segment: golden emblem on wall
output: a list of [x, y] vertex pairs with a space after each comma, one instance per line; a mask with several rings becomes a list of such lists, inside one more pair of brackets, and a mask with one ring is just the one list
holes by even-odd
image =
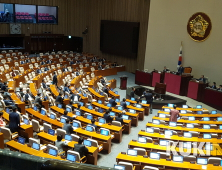
[[193, 40], [201, 42], [207, 39], [211, 31], [212, 26], [211, 23], [210, 18], [204, 13], [199, 12], [199, 13], [194, 14], [189, 20], [187, 25], [187, 29], [188, 33]]

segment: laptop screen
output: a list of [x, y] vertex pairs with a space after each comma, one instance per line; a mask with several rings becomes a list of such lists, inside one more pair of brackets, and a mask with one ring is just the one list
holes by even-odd
[[166, 140], [159, 140], [159, 145], [163, 146], [167, 146], [168, 145], [168, 141]]
[[117, 109], [119, 110], [123, 110], [123, 109], [120, 105]]
[[111, 107], [111, 104], [109, 103], [108, 102], [107, 107]]
[[73, 127], [77, 127], [78, 128], [79, 127], [79, 123], [75, 122], [73, 122]]
[[182, 105], [182, 108], [188, 108], [188, 105]]
[[125, 170], [125, 166], [118, 165], [114, 165], [114, 169], [123, 170]]
[[155, 159], [159, 160], [160, 158], [160, 154], [159, 153], [151, 152], [150, 153], [150, 159]]
[[175, 122], [169, 122], [169, 126], [176, 127], [177, 125], [177, 123]]
[[197, 111], [197, 114], [203, 114], [203, 111]]
[[160, 123], [160, 121], [155, 119], [154, 120], [153, 118], [152, 123], [155, 124], [159, 125]]
[[44, 115], [46, 114], [45, 110], [41, 109], [41, 114]]
[[92, 145], [91, 141], [87, 140], [84, 140], [83, 144], [86, 146], [91, 147], [91, 143]]
[[6, 108], [6, 112], [9, 113], [10, 113], [10, 109], [8, 108]]
[[70, 135], [65, 134], [65, 140], [72, 141], [72, 136]]
[[197, 105], [196, 108], [198, 109], [202, 109], [202, 105]]
[[122, 118], [126, 120], [129, 120], [129, 116], [127, 115], [122, 115]]
[[173, 134], [174, 133], [170, 130], [165, 130], [165, 135], [168, 136], [172, 136]]
[[109, 116], [115, 116], [115, 113], [113, 112], [108, 113], [111, 115]]
[[77, 111], [74, 113], [78, 116], [81, 116], [81, 113], [78, 111]]
[[134, 101], [135, 101], [135, 98], [131, 97], [131, 100]]
[[58, 104], [58, 107], [61, 108], [62, 108], [62, 104]]
[[100, 100], [97, 101], [99, 102], [97, 103], [102, 104], [102, 101]]
[[101, 118], [99, 119], [99, 123], [105, 124], [105, 119]]
[[149, 127], [147, 127], [146, 130], [148, 133], [154, 133], [154, 129]]
[[87, 119], [92, 120], [93, 118], [93, 116], [91, 115], [87, 115]]
[[98, 112], [103, 113], [103, 109], [99, 108], [98, 111]]
[[76, 156], [71, 154], [67, 154], [67, 160], [74, 162], [76, 161]]
[[135, 112], [136, 114], [136, 111], [132, 109], [129, 109], [129, 112], [134, 114]]
[[159, 113], [159, 117], [162, 118], [166, 118], [166, 114]]
[[119, 99], [115, 99], [116, 103], [117, 102], [121, 101]]
[[183, 160], [183, 156], [175, 155], [173, 155], [173, 161], [176, 162], [181, 162], [182, 164]]
[[66, 119], [65, 118], [61, 118], [60, 121], [62, 123], [66, 123]]
[[203, 128], [204, 129], [210, 129], [210, 125], [205, 125], [204, 123]]
[[211, 139], [211, 134], [203, 134], [203, 138], [206, 139]]
[[93, 108], [91, 105], [87, 107], [89, 108], [88, 109], [92, 110]]
[[211, 113], [212, 114], [217, 114], [217, 111], [216, 110], [212, 110]]
[[37, 106], [34, 106], [33, 110], [34, 109], [36, 112], [37, 110]]
[[66, 106], [66, 110], [67, 112], [71, 112], [71, 108], [67, 107]]
[[87, 94], [84, 93], [84, 97], [87, 97]]
[[100, 134], [101, 132], [101, 136], [102, 135], [108, 136], [109, 135], [109, 131], [107, 130], [101, 129]]
[[168, 107], [174, 107], [174, 104], [168, 104]]
[[23, 146], [25, 142], [25, 138], [21, 137], [18, 137], [18, 143], [23, 144]]
[[209, 150], [212, 151], [213, 149], [213, 145], [211, 144], [206, 144], [205, 146], [205, 150]]
[[191, 142], [183, 142], [183, 147], [189, 149], [191, 149]]
[[219, 129], [222, 129], [222, 125], [219, 125]]
[[218, 121], [222, 121], [222, 117], [218, 117], [217, 120]]
[[128, 149], [127, 151], [127, 155], [133, 156], [137, 156], [137, 150], [132, 149]]
[[164, 112], [170, 112], [171, 109], [165, 108], [164, 107]]
[[197, 164], [206, 165], [207, 165], [207, 158], [197, 158]]
[[115, 91], [115, 94], [118, 94], [118, 91]]
[[24, 118], [23, 121], [26, 125], [29, 125], [29, 120]]
[[48, 129], [48, 134], [53, 135], [54, 137], [55, 132], [56, 131], [52, 129]]
[[184, 132], [184, 137], [191, 138], [192, 137], [192, 133], [188, 132]]
[[50, 114], [50, 118], [53, 119], [55, 119], [56, 118], [54, 114]]
[[138, 108], [142, 108], [143, 107], [139, 104], [136, 104], [137, 109]]
[[203, 121], [210, 121], [210, 118], [209, 117], [205, 117], [204, 116]]
[[89, 126], [86, 126], [86, 131], [94, 132], [93, 131], [93, 127]]
[[180, 113], [182, 114], [186, 114], [188, 112], [185, 110], [181, 110]]
[[130, 105], [130, 102], [126, 102], [126, 105]]
[[194, 124], [188, 123], [186, 125], [187, 128], [194, 128]]
[[36, 143], [32, 143], [32, 148], [36, 150], [40, 150], [40, 144]]
[[49, 150], [49, 154], [53, 156], [57, 156], [57, 150], [50, 148]]
[[141, 143], [146, 143], [147, 141], [148, 140], [144, 137], [138, 137], [138, 142]]
[[64, 97], [66, 100], [68, 97], [67, 93]]
[[189, 115], [188, 120], [193, 121], [195, 120], [195, 117], [194, 116], [190, 116]]
[[82, 107], [84, 104], [83, 102], [79, 102], [79, 103]]
[[142, 100], [142, 104], [147, 104], [147, 101], [146, 100]]

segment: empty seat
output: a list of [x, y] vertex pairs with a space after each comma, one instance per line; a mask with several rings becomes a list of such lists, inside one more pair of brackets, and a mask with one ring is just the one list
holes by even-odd
[[121, 127], [122, 126], [121, 123], [122, 122], [116, 121], [112, 121], [112, 125]]
[[3, 134], [4, 139], [10, 140], [14, 139], [18, 137], [18, 133], [16, 132], [12, 134], [9, 128], [1, 127], [1, 131]]
[[159, 170], [159, 168], [149, 166], [145, 166], [144, 165], [143, 170]]
[[56, 131], [57, 131], [57, 136], [60, 135], [62, 135], [62, 138], [65, 138], [66, 131], [62, 129], [58, 128]]
[[125, 167], [125, 170], [133, 170], [133, 164], [128, 162], [120, 162], [117, 164]]
[[165, 152], [156, 152], [160, 154], [160, 159], [166, 159], [170, 157], [170, 154]]
[[146, 152], [147, 151], [143, 148], [134, 148], [132, 149], [137, 150], [137, 155], [142, 155], [140, 156], [147, 155]]
[[209, 157], [208, 160], [208, 164], [219, 164], [220, 166], [221, 158], [215, 157]]
[[196, 157], [192, 155], [188, 156], [184, 156], [184, 159], [183, 157], [184, 162], [191, 162], [191, 161], [195, 162], [196, 161]]
[[43, 124], [44, 132], [46, 132], [47, 134], [48, 130], [48, 129], [52, 129], [52, 126], [50, 124], [44, 123]]

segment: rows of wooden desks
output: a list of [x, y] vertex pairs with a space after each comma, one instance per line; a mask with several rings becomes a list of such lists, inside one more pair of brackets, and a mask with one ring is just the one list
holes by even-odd
[[18, 107], [19, 107], [22, 114], [25, 114], [25, 102], [22, 102], [15, 93], [10, 93], [11, 95], [12, 100], [13, 100]]

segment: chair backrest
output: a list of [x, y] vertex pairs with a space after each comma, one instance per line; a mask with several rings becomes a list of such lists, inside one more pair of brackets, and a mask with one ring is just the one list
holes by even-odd
[[170, 157], [170, 154], [165, 152], [156, 152], [160, 154], [160, 159], [165, 159]]
[[199, 132], [191, 131], [189, 132], [192, 133], [192, 137], [198, 137], [199, 136]]
[[47, 148], [48, 152], [50, 148], [51, 149], [57, 150], [57, 154], [58, 152], [58, 148], [56, 146], [49, 144], [48, 143]]
[[39, 123], [37, 120], [33, 119], [32, 120], [33, 131], [38, 132], [40, 132], [40, 128]]
[[153, 139], [149, 137], [146, 137], [147, 140], [145, 141], [148, 143], [153, 143]]
[[44, 132], [47, 132], [48, 134], [48, 129], [52, 129], [52, 126], [50, 124], [44, 123], [43, 122]]
[[53, 112], [50, 112], [51, 115], [52, 113], [55, 117], [55, 119], [57, 119], [57, 115]]
[[134, 148], [132, 149], [137, 150], [137, 155], [141, 155], [142, 156], [147, 155], [146, 152], [147, 151], [143, 148]]
[[190, 156], [184, 156], [183, 161], [185, 162], [189, 162], [194, 161], [195, 162], [196, 161], [196, 157], [192, 155], [188, 155]]
[[118, 165], [125, 166], [125, 170], [133, 170], [133, 164], [128, 162], [119, 162]]
[[76, 159], [76, 162], [80, 162], [80, 158], [81, 160], [80, 155], [78, 152], [69, 150], [68, 149], [67, 154], [69, 154], [74, 155]]
[[208, 160], [208, 164], [219, 164], [220, 166], [221, 158], [215, 157], [209, 157]]
[[29, 144], [32, 148], [32, 144], [35, 143], [40, 144], [39, 140], [33, 138], [29, 138]]
[[57, 136], [59, 135], [63, 135], [62, 136], [63, 139], [65, 137], [66, 131], [62, 129], [58, 128], [57, 131]]
[[78, 135], [72, 134], [71, 133], [72, 139], [72, 140], [78, 142], [78, 141], [80, 137]]
[[10, 139], [12, 139], [11, 132], [9, 128], [1, 127], [1, 131], [3, 134], [4, 139], [12, 140]]
[[76, 120], [73, 120], [73, 122], [78, 123], [80, 128], [82, 127], [81, 124], [81, 122]]
[[108, 131], [108, 135], [110, 135], [110, 130], [105, 128], [100, 128], [100, 132], [101, 130], [105, 130]]
[[112, 125], [121, 127], [122, 126], [121, 123], [122, 122], [116, 121], [112, 121]]
[[86, 139], [90, 141], [91, 141], [91, 146], [96, 147], [98, 147], [98, 141], [94, 140], [90, 138]]
[[149, 166], [145, 166], [144, 165], [143, 170], [159, 170], [159, 168]]

